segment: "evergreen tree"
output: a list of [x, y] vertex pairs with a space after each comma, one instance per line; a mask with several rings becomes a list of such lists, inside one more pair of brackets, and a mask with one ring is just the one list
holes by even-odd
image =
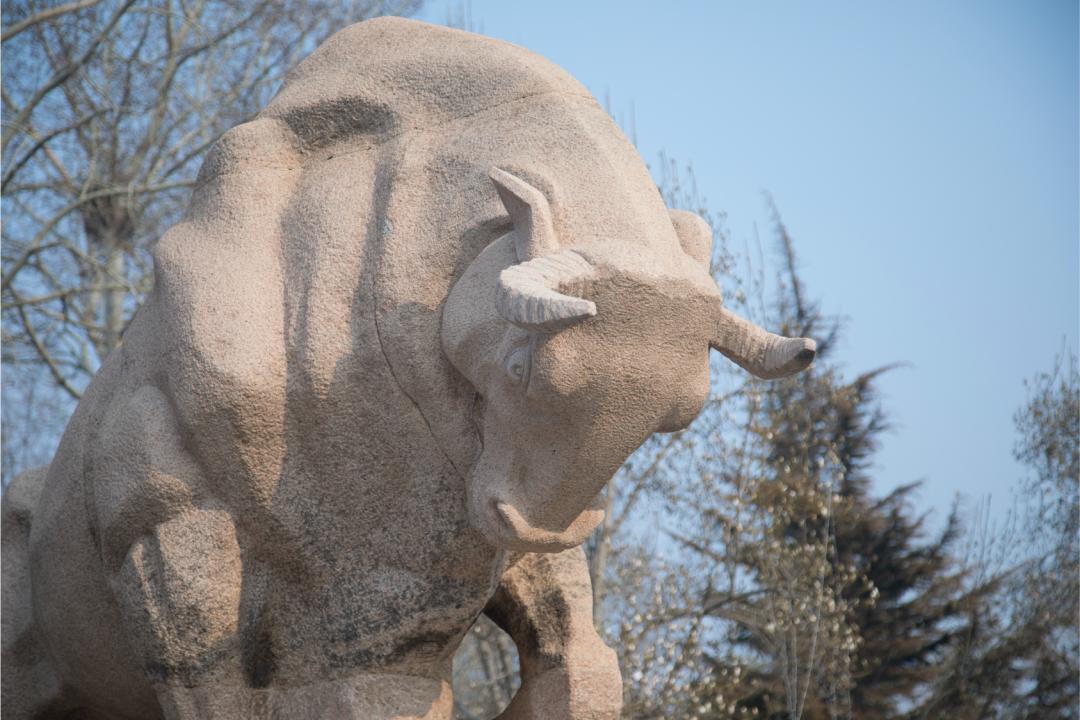
[[[747, 404], [738, 417], [747, 419], [750, 453], [723, 458], [716, 473], [733, 481], [753, 505], [756, 522], [748, 523], [747, 512], [714, 507], [705, 537], [684, 539], [687, 546], [720, 562], [735, 562], [743, 578], [740, 594], [731, 586], [723, 603], [712, 590], [715, 614], [731, 622], [722, 650], [712, 655], [714, 678], [699, 683], [699, 694], [735, 698], [735, 702], [715, 704], [714, 717], [817, 718], [899, 718], [922, 698], [948, 650], [965, 637], [967, 613], [994, 589], [995, 582], [972, 582], [954, 557], [962, 526], [954, 509], [939, 533], [927, 539], [926, 516], [916, 515], [911, 504], [917, 484], [902, 486], [881, 499], [872, 497], [871, 463], [882, 433], [890, 426], [875, 393], [875, 381], [889, 368], [879, 368], [846, 383], [830, 357], [841, 327], [808, 302], [799, 278], [791, 238], [777, 217], [776, 227], [787, 275], [774, 310], [784, 333], [819, 338], [819, 357], [811, 371], [783, 381], [754, 384], [754, 391], [741, 394]], [[731, 598], [741, 594], [753, 599], [739, 604]], [[719, 498], [730, 505], [732, 492]]]

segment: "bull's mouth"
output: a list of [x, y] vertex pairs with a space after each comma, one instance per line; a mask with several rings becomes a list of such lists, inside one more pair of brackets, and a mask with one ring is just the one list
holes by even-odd
[[606, 496], [600, 491], [607, 481], [591, 482], [581, 477], [563, 478], [526, 478], [523, 472], [510, 472], [510, 463], [485, 451], [467, 478], [466, 491], [466, 507], [470, 524], [492, 548], [517, 552], [559, 552], [582, 544], [603, 520]]
[[492, 498], [489, 505], [494, 521], [492, 529], [496, 537], [488, 538], [498, 546], [511, 550], [533, 552], [559, 552], [582, 544], [604, 519], [604, 511], [598, 502], [593, 503], [575, 517], [566, 528], [559, 530], [550, 530], [534, 526], [512, 504]]

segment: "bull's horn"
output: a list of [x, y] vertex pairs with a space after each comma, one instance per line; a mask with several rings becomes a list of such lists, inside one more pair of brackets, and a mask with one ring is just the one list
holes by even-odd
[[559, 245], [555, 232], [550, 205], [545, 195], [539, 190], [525, 181], [499, 168], [495, 167], [490, 170], [489, 177], [493, 182], [501, 200], [510, 217], [515, 229], [515, 247], [519, 262], [525, 262], [558, 251]]
[[769, 332], [720, 306], [714, 335], [709, 345], [755, 376], [766, 379], [773, 379], [790, 375], [809, 367], [816, 354], [816, 343], [810, 338], [786, 338]]
[[502, 318], [524, 329], [545, 332], [554, 332], [585, 319], [596, 315], [596, 305], [591, 301], [563, 294], [557, 290], [560, 286], [578, 283], [594, 275], [594, 268], [580, 255], [570, 249], [507, 267], [500, 273], [496, 295], [496, 309]]

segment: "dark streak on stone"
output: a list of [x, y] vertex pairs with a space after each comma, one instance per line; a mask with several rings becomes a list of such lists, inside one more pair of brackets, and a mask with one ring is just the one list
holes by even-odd
[[273, 651], [272, 640], [265, 616], [261, 616], [243, 642], [244, 668], [249, 685], [254, 688], [265, 688], [269, 686], [275, 669], [276, 661]]

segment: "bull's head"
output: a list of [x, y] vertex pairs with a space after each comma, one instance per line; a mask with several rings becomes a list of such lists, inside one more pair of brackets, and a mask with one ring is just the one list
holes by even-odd
[[671, 252], [669, 245], [594, 238], [575, 244], [573, 238], [559, 239], [547, 197], [533, 185], [498, 168], [490, 174], [514, 228], [482, 252], [453, 287], [443, 313], [443, 347], [452, 362], [477, 389], [482, 451], [467, 480], [469, 519], [494, 546], [515, 550], [556, 551], [582, 543], [603, 518], [599, 491], [631, 453], [652, 433], [682, 430], [698, 415], [709, 394], [709, 347], [714, 348], [759, 378], [778, 378], [806, 368], [816, 355], [813, 340], [780, 338], [724, 309], [720, 291], [709, 274], [711, 231], [705, 222], [693, 214], [672, 211], [672, 224], [683, 250]]

